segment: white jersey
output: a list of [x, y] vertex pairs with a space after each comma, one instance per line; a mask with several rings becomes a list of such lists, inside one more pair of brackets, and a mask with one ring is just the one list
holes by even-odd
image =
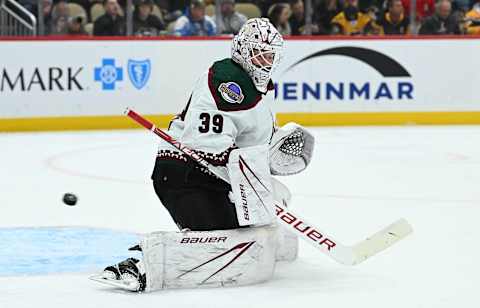
[[[274, 131], [274, 116], [270, 108], [273, 98], [273, 91], [262, 93], [258, 92], [247, 73], [237, 64], [230, 59], [226, 59], [217, 62], [197, 80], [188, 103], [183, 112], [170, 123], [169, 134], [183, 144], [196, 151], [212, 164], [217, 165], [225, 165], [228, 160], [228, 155], [232, 149], [268, 144]], [[158, 156], [165, 159], [178, 159], [186, 161], [186, 157], [164, 141], [159, 147]], [[273, 89], [272, 85], [269, 90]]]

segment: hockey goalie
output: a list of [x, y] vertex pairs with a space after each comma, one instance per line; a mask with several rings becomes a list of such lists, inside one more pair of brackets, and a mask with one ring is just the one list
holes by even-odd
[[229, 183], [216, 177], [213, 173], [167, 143], [160, 144], [152, 176], [154, 190], [178, 227], [179, 232], [154, 232], [147, 235], [132, 250], [138, 250], [142, 257], [138, 259], [132, 258], [106, 268], [91, 279], [110, 285], [133, 291], [147, 292], [168, 288], [185, 288], [248, 285], [268, 280], [272, 277], [277, 260], [294, 260], [297, 255], [297, 238], [279, 228], [276, 223], [274, 201], [288, 206], [291, 197], [287, 187], [271, 176], [296, 174], [305, 169], [310, 162], [315, 138], [302, 127], [293, 123], [277, 128], [270, 106], [273, 99], [273, 85], [271, 77], [281, 58], [283, 43], [281, 35], [267, 19], [255, 18], [248, 21], [233, 39], [231, 57], [216, 62], [198, 79], [183, 111], [171, 121], [168, 132], [174, 138], [194, 151], [213, 166], [224, 169], [228, 175]]

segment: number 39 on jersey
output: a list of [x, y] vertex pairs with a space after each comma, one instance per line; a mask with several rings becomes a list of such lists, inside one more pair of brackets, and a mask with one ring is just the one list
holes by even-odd
[[198, 128], [199, 132], [202, 133], [207, 133], [211, 131], [215, 133], [219, 134], [223, 132], [223, 121], [224, 123], [223, 116], [220, 114], [216, 114], [212, 115], [209, 113], [204, 112], [200, 114], [199, 119], [200, 117], [201, 124]]

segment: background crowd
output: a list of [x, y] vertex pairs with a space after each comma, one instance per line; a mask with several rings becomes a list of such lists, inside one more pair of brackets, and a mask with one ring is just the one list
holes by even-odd
[[[303, 0], [256, 0], [251, 1], [219, 0], [133, 0], [131, 34], [138, 36], [154, 36], [163, 35], [194, 36], [235, 35], [249, 17], [268, 17], [283, 35], [404, 35], [408, 34], [431, 35], [453, 34], [464, 35], [480, 34], [480, 0], [416, 0], [414, 10], [411, 6], [411, 0], [311, 0], [309, 7], [310, 14], [306, 14], [306, 6]], [[42, 14], [42, 32], [47, 35], [75, 35], [118, 36], [127, 35], [126, 0], [16, 0], [35, 15]]]

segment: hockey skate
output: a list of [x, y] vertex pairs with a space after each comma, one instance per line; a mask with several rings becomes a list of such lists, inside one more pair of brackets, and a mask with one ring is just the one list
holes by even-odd
[[120, 288], [124, 290], [135, 292], [141, 292], [145, 290], [146, 284], [146, 276], [144, 272], [142, 262], [137, 259], [133, 258], [129, 258], [115, 265], [106, 267], [101, 274], [94, 275], [90, 277], [91, 280], [99, 282], [108, 285]]

